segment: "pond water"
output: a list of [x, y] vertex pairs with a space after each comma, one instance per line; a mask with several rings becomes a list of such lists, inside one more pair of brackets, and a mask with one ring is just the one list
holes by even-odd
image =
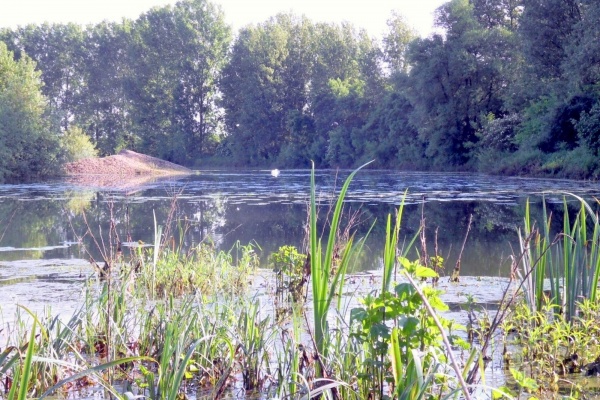
[[[253, 242], [265, 263], [269, 254], [286, 243], [303, 248], [310, 183], [310, 170], [283, 170], [276, 178], [267, 170], [206, 170], [187, 177], [160, 181], [126, 189], [84, 186], [59, 180], [27, 185], [0, 185], [0, 305], [6, 316], [18, 302], [39, 311], [46, 304], [68, 307], [80, 300], [82, 283], [94, 272], [88, 258], [101, 259], [100, 250], [109, 247], [109, 241], [128, 243], [153, 243], [155, 217], [158, 224], [165, 224], [170, 214], [177, 225], [185, 228], [184, 247], [210, 240], [222, 249], [229, 250], [238, 242], [244, 245]], [[452, 173], [410, 173], [391, 171], [363, 170], [358, 173], [350, 187], [346, 202], [346, 217], [357, 215], [356, 236], [364, 236], [375, 221], [364, 253], [355, 269], [365, 271], [379, 268], [387, 214], [394, 213], [407, 191], [401, 234], [409, 240], [417, 231], [423, 217], [426, 227], [428, 252], [432, 254], [436, 251], [446, 259], [446, 275], [454, 268], [472, 216], [472, 225], [461, 262], [461, 276], [507, 276], [509, 272], [509, 257], [516, 249], [517, 228], [522, 224], [525, 202], [530, 198], [534, 218], [540, 218], [543, 195], [551, 212], [561, 217], [564, 191], [591, 198], [600, 194], [600, 186], [595, 182], [497, 177], [483, 175]], [[321, 213], [325, 215], [349, 171], [324, 171], [315, 173]], [[119, 238], [108, 237], [112, 220]], [[576, 198], [567, 197], [567, 202], [577, 205]], [[86, 232], [91, 227], [97, 243]]]

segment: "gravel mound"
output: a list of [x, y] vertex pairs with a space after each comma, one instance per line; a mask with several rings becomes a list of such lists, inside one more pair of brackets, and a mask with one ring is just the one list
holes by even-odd
[[79, 160], [65, 165], [66, 181], [80, 186], [120, 190], [135, 191], [163, 180], [168, 180], [174, 177], [192, 174], [192, 170], [164, 160], [123, 149], [119, 154], [102, 158], [91, 158]]
[[79, 160], [65, 165], [65, 171], [67, 175], [109, 175], [123, 177], [131, 177], [151, 175], [153, 176], [181, 174], [191, 174], [191, 170], [182, 166], [153, 157], [128, 150], [123, 150], [118, 154], [102, 158], [91, 158]]

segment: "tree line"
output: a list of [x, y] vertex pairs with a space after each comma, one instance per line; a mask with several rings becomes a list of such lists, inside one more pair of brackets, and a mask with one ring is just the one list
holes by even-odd
[[37, 176], [50, 172], [53, 165], [95, 151], [104, 156], [127, 148], [193, 167], [210, 163], [232, 166], [307, 167], [312, 159], [318, 167], [352, 167], [373, 159], [373, 167], [424, 170], [456, 170], [595, 178], [600, 174], [600, 3], [593, 0], [450, 0], [434, 13], [438, 33], [420, 39], [399, 13], [391, 14], [382, 41], [349, 24], [316, 23], [305, 17], [284, 13], [232, 33], [220, 8], [206, 0], [183, 0], [175, 5], [151, 9], [136, 19], [82, 26], [74, 24], [48, 24], [0, 29], [0, 155], [0, 173], [4, 179]]

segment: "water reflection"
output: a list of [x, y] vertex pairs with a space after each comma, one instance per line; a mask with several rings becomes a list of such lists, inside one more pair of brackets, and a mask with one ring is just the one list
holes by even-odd
[[[155, 215], [159, 225], [171, 218], [175, 221], [173, 233], [186, 247], [210, 239], [223, 249], [229, 249], [238, 241], [244, 244], [252, 242], [259, 244], [264, 259], [281, 245], [290, 244], [303, 248], [309, 189], [309, 170], [284, 170], [276, 177], [269, 171], [207, 171], [181, 179], [157, 182], [128, 191], [83, 187], [60, 181], [31, 185], [0, 185], [0, 220], [3, 227], [0, 243], [0, 261], [31, 260], [37, 259], [78, 260], [84, 265], [90, 254], [99, 259], [99, 247], [121, 242], [153, 242]], [[445, 258], [448, 273], [454, 266], [472, 214], [473, 224], [461, 263], [462, 275], [506, 276], [508, 272], [508, 259], [515, 248], [516, 230], [522, 223], [524, 204], [528, 197], [532, 199], [534, 218], [541, 216], [541, 196], [544, 192], [551, 211], [560, 216], [563, 198], [559, 191], [569, 191], [588, 197], [599, 194], [598, 186], [592, 182], [495, 177], [483, 175], [428, 173], [405, 173], [386, 171], [361, 171], [351, 185], [346, 206], [346, 216], [358, 212], [362, 223], [356, 226], [357, 237], [366, 234], [374, 220], [378, 221], [372, 231], [357, 269], [378, 269], [387, 213], [394, 213], [404, 194], [408, 189], [402, 230], [402, 234], [409, 239], [418, 231], [422, 216], [425, 220], [428, 252], [433, 253], [437, 245], [438, 253]], [[316, 176], [321, 212], [326, 213], [348, 171], [319, 171]], [[14, 277], [5, 263], [0, 264], [0, 280]], [[108, 239], [111, 222], [115, 223], [117, 235]], [[87, 233], [89, 226], [98, 244]], [[554, 222], [560, 227], [559, 217]]]

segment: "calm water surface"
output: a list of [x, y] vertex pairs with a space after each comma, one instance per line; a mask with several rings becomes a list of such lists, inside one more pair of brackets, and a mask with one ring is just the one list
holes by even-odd
[[[244, 245], [253, 242], [265, 262], [270, 253], [285, 243], [303, 247], [310, 185], [310, 170], [285, 170], [275, 179], [268, 170], [216, 171], [201, 171], [189, 177], [152, 183], [129, 190], [88, 187], [59, 181], [22, 185], [0, 185], [0, 306], [7, 315], [18, 302], [39, 311], [45, 305], [75, 304], [80, 299], [83, 282], [93, 273], [86, 247], [94, 258], [100, 259], [99, 247], [109, 246], [110, 219], [115, 222], [119, 238], [112, 241], [153, 243], [155, 214], [158, 224], [164, 224], [172, 208], [178, 225], [186, 228], [184, 246], [210, 240], [222, 249], [229, 250], [238, 242]], [[407, 190], [401, 234], [410, 239], [417, 231], [423, 215], [426, 224], [427, 250], [431, 255], [436, 251], [446, 259], [446, 273], [450, 273], [456, 262], [471, 216], [473, 221], [461, 263], [461, 274], [479, 276], [506, 276], [517, 233], [523, 219], [524, 205], [528, 197], [532, 203], [534, 217], [540, 218], [542, 195], [546, 199], [550, 211], [562, 216], [563, 190], [589, 198], [600, 195], [600, 186], [594, 182], [496, 177], [470, 174], [414, 173], [369, 170], [358, 172], [350, 188], [346, 203], [346, 216], [355, 215], [359, 222], [355, 229], [357, 236], [365, 235], [373, 221], [377, 221], [368, 241], [368, 246], [355, 269], [370, 270], [379, 268], [386, 216], [396, 210]], [[317, 171], [317, 184], [321, 213], [326, 213], [348, 171]], [[86, 234], [86, 221], [95, 233], [99, 246]], [[573, 198], [566, 198], [575, 210], [578, 202]]]

